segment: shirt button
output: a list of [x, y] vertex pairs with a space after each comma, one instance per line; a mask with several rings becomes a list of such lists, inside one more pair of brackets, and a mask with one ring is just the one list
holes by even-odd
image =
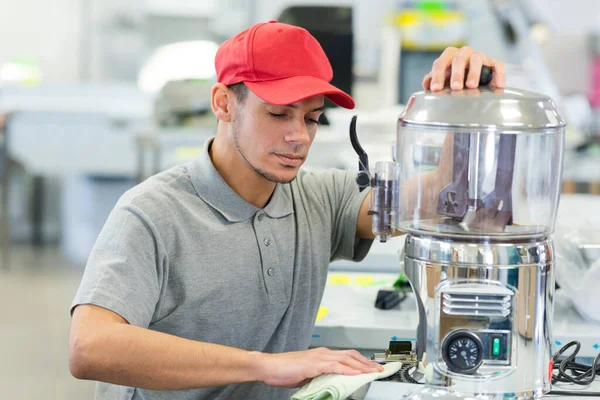
[[264, 214], [259, 214], [258, 216], [258, 220], [261, 221], [264, 219]]
[[265, 238], [264, 241], [263, 241], [266, 246], [269, 246], [270, 244], [271, 243], [269, 238]]
[[274, 270], [273, 268], [269, 268], [267, 272], [267, 273], [269, 276], [273, 276], [274, 274]]

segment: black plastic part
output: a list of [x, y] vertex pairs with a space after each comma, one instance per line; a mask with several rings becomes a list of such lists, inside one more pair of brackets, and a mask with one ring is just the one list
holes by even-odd
[[394, 290], [379, 290], [375, 303], [375, 307], [383, 310], [390, 309], [394, 308], [398, 306], [402, 300], [399, 293]]
[[[483, 65], [481, 69], [480, 77], [479, 82], [479, 86], [486, 86], [490, 84], [493, 78], [493, 74], [492, 69], [488, 66]], [[466, 87], [466, 83], [468, 76], [468, 71], [466, 71], [464, 76], [465, 82], [464, 81]]]
[[502, 21], [501, 24], [503, 35], [509, 45], [513, 46], [516, 44], [518, 36], [514, 27], [511, 23], [506, 21]]
[[493, 79], [493, 75], [492, 71], [490, 67], [484, 65], [482, 68], [479, 83], [480, 86], [485, 86], [491, 83], [492, 79]]
[[357, 183], [361, 189], [370, 185], [370, 178], [369, 174], [365, 171], [361, 171], [357, 173], [356, 180]]
[[389, 344], [389, 350], [391, 354], [406, 354], [411, 352], [412, 350], [412, 342], [408, 341], [390, 341]]

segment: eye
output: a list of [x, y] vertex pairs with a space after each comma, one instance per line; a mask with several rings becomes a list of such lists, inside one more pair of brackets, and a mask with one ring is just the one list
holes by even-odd
[[287, 116], [285, 113], [275, 113], [269, 112], [269, 113], [272, 117], [279, 118], [283, 118]]
[[319, 125], [319, 121], [314, 119], [308, 118], [306, 118], [306, 119], [309, 123]]

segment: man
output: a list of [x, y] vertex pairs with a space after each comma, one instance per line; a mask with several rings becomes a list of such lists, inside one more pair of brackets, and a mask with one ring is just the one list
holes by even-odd
[[[216, 57], [217, 82], [212, 89], [212, 109], [218, 121], [216, 138], [208, 141], [200, 158], [156, 175], [126, 193], [117, 203], [96, 243], [74, 302], [70, 344], [70, 368], [74, 377], [99, 381], [96, 399], [288, 399], [292, 390], [322, 373], [359, 374], [381, 370], [378, 366], [354, 351], [307, 350], [331, 260], [343, 257], [359, 260], [365, 256], [373, 239], [366, 192], [359, 193], [353, 174], [334, 170], [312, 174], [299, 171], [315, 136], [325, 97], [343, 107], [354, 108], [354, 100], [347, 94], [329, 84], [332, 77], [331, 65], [317, 41], [304, 29], [272, 21], [254, 26], [223, 43]], [[504, 66], [469, 48], [445, 50], [423, 82], [424, 88], [442, 89], [448, 77], [454, 89], [461, 89], [468, 69], [467, 86], [476, 88], [482, 63], [493, 66], [496, 86], [504, 86]]]

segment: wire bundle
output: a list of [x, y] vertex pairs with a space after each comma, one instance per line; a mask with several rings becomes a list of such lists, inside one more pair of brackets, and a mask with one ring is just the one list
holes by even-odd
[[[600, 353], [595, 357], [591, 365], [588, 365], [576, 362], [576, 358], [581, 348], [580, 342], [576, 341], [571, 341], [560, 349], [553, 357], [553, 366], [552, 383], [553, 385], [560, 382], [583, 386], [587, 386], [593, 383], [597, 374], [600, 374]], [[586, 396], [587, 397], [600, 397], [600, 392], [589, 392], [561, 391], [553, 390], [548, 394], [555, 395]], [[563, 358], [560, 357], [572, 347], [576, 347], [571, 354]]]

